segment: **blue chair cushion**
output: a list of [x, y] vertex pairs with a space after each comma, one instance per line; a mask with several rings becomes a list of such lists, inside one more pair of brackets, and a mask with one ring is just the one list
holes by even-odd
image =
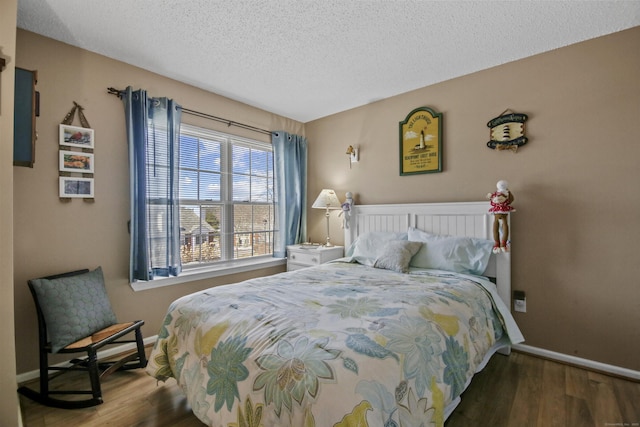
[[116, 317], [111, 307], [104, 283], [104, 279], [101, 266], [94, 270], [87, 273], [54, 279], [34, 279], [30, 281], [35, 292], [46, 323], [48, 337], [54, 354], [68, 345], [92, 334], [117, 322]]

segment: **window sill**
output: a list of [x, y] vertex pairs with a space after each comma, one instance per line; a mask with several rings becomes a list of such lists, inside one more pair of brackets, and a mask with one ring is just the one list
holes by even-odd
[[214, 267], [208, 267], [188, 269], [184, 271], [177, 277], [159, 278], [149, 281], [138, 281], [129, 284], [135, 292], [184, 283], [211, 278], [272, 267], [286, 264], [286, 258], [280, 258], [266, 257], [257, 260], [255, 259], [244, 261], [238, 261], [226, 264], [219, 264]]

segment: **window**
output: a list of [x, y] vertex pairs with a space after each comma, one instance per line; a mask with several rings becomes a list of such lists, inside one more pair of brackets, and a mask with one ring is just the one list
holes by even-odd
[[193, 126], [182, 124], [180, 135], [180, 165], [179, 169], [181, 261], [185, 268], [273, 254], [274, 229], [274, 197], [273, 152], [270, 144], [242, 138]]

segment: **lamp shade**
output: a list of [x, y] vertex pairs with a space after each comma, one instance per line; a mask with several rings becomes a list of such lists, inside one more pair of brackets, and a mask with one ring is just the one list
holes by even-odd
[[312, 208], [327, 209], [341, 209], [341, 204], [334, 190], [328, 189], [323, 189], [312, 205]]

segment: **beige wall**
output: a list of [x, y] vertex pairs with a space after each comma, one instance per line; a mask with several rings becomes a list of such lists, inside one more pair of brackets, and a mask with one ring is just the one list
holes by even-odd
[[[157, 334], [164, 314], [170, 302], [179, 296], [215, 285], [236, 282], [247, 278], [283, 271], [284, 266], [259, 271], [145, 291], [134, 292], [128, 284], [128, 244], [127, 222], [129, 218], [128, 159], [123, 104], [117, 97], [107, 94], [108, 86], [122, 89], [128, 86], [146, 89], [150, 95], [171, 97], [185, 107], [265, 129], [282, 129], [301, 135], [304, 125], [101, 56], [19, 29], [17, 37], [17, 67], [38, 70], [38, 89], [41, 95], [41, 114], [37, 121], [38, 137], [35, 168], [14, 167], [14, 210], [15, 304], [17, 372], [23, 373], [37, 368], [37, 330], [34, 306], [26, 283], [28, 279], [84, 267], [93, 268], [102, 265], [105, 274], [108, 292], [118, 319], [145, 319], [143, 334], [149, 336]], [[95, 132], [95, 202], [90, 203], [77, 199], [67, 203], [58, 198], [58, 126], [73, 105], [74, 100], [85, 108], [84, 113]], [[184, 122], [209, 126], [224, 131], [268, 141], [268, 136], [185, 115]], [[76, 117], [75, 125], [81, 125]]]
[[0, 219], [0, 322], [3, 326], [0, 330], [0, 340], [2, 347], [0, 354], [0, 388], [3, 392], [0, 401], [0, 425], [17, 426], [21, 424], [17, 393], [9, 391], [17, 389], [16, 378], [15, 342], [14, 329], [13, 250], [13, 205], [12, 201], [13, 195], [13, 116], [16, 36], [15, 31], [17, 7], [17, 0], [3, 0], [0, 4], [0, 58], [6, 59], [7, 65], [0, 74]]
[[[182, 106], [268, 129], [284, 129], [309, 138], [309, 205], [322, 187], [355, 192], [358, 203], [482, 200], [500, 178], [509, 180], [518, 211], [512, 218], [514, 289], [526, 290], [528, 313], [515, 315], [530, 345], [640, 371], [640, 329], [640, 289], [637, 285], [640, 268], [634, 249], [640, 234], [640, 192], [635, 188], [640, 180], [638, 135], [640, 131], [640, 27], [434, 85], [303, 125], [110, 59], [23, 31], [17, 31], [17, 66], [38, 70], [42, 105], [35, 168], [13, 168], [16, 350], [18, 374], [37, 368], [35, 311], [25, 282], [30, 278], [78, 268], [104, 266], [109, 293], [119, 318], [145, 318], [145, 336], [155, 335], [168, 304], [178, 296], [211, 286], [282, 270], [275, 269], [135, 293], [127, 284], [128, 242], [128, 171], [122, 102], [105, 92], [107, 87], [144, 87], [152, 95], [174, 97]], [[85, 113], [96, 133], [96, 202], [60, 202], [57, 193], [57, 126], [75, 100], [85, 107]], [[443, 173], [400, 177], [398, 171], [398, 124], [412, 109], [427, 105], [444, 114], [444, 169]], [[515, 154], [487, 149], [488, 121], [508, 108], [528, 114], [528, 144]], [[324, 239], [323, 213], [310, 209], [309, 232], [315, 241]], [[361, 161], [350, 168], [345, 151], [350, 143], [361, 147]], [[332, 242], [342, 242], [338, 218], [332, 218]], [[242, 130], [206, 122], [242, 136]]]
[[[483, 200], [499, 179], [507, 179], [515, 196], [516, 213], [512, 214], [513, 261], [513, 288], [527, 292], [527, 313], [514, 313], [528, 345], [640, 371], [640, 265], [637, 248], [640, 237], [640, 54], [640, 26], [629, 30], [542, 54], [397, 96], [305, 124], [309, 142], [309, 193], [311, 201], [321, 188], [333, 188], [342, 196], [348, 190], [355, 192], [357, 203], [425, 202]], [[428, 106], [444, 114], [444, 169], [443, 173], [399, 177], [398, 124], [413, 108]], [[495, 151], [485, 147], [490, 135], [486, 123], [507, 109], [528, 114], [527, 133], [530, 142], [516, 153]], [[309, 233], [316, 242], [324, 237], [323, 213], [310, 210]], [[349, 144], [361, 146], [361, 160], [350, 169], [346, 150]], [[341, 240], [339, 222], [335, 216], [331, 225], [334, 243]]]

